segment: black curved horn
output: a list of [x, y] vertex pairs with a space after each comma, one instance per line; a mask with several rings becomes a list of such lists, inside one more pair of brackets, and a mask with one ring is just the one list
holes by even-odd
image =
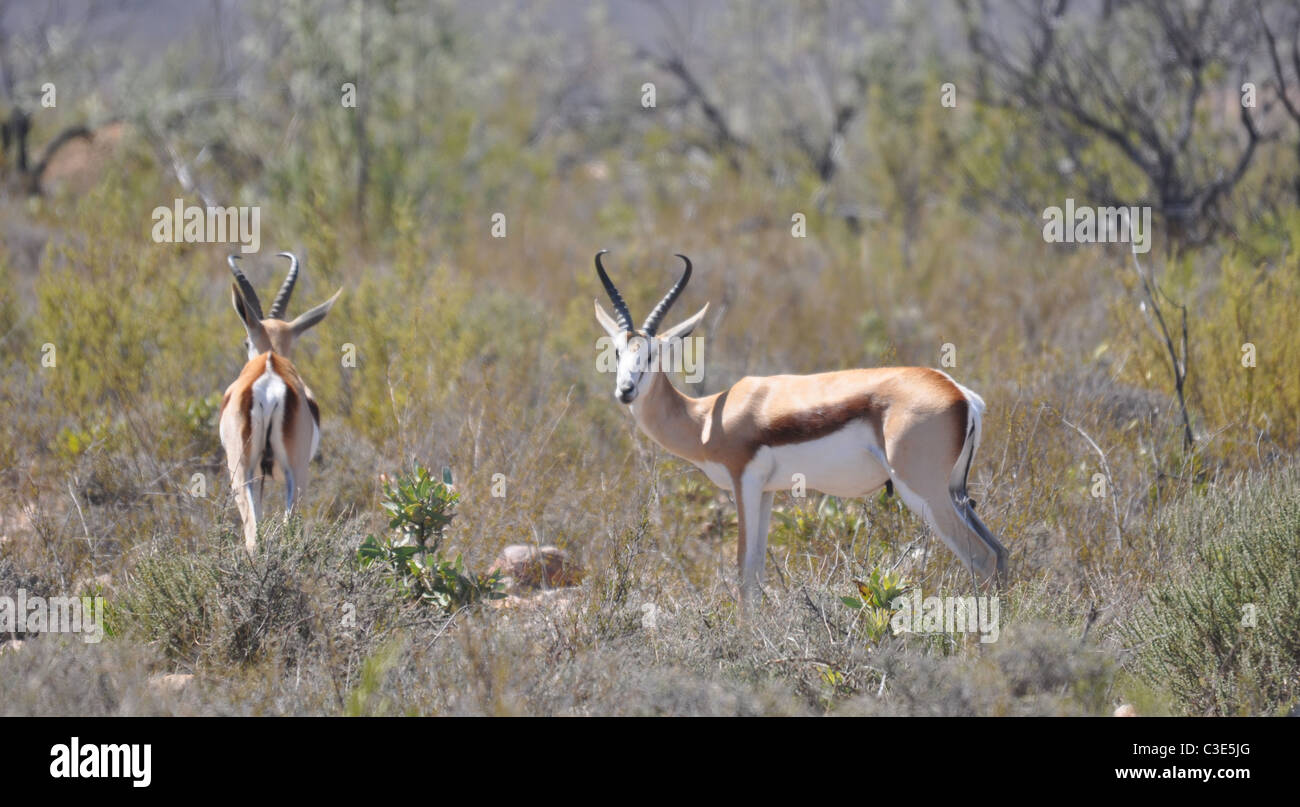
[[681, 254], [676, 254], [675, 257], [681, 258], [685, 263], [685, 270], [679, 279], [655, 308], [651, 312], [645, 321], [643, 329], [647, 335], [654, 336], [663, 318], [689, 282], [692, 272], [692, 265], [689, 258]]
[[299, 268], [299, 261], [293, 253], [287, 252], [280, 252], [276, 256], [289, 258], [291, 265], [285, 280], [273, 301], [268, 316], [273, 319], [284, 319], [287, 313], [287, 307], [297, 279]]
[[626, 331], [633, 331], [631, 316], [627, 306], [621, 295], [608, 276], [601, 262], [601, 256], [610, 251], [602, 248], [595, 256], [595, 266], [601, 281], [614, 307], [619, 325]]
[[231, 254], [228, 258], [228, 263], [239, 287], [244, 304], [249, 307], [251, 313], [260, 321], [263, 317], [259, 299], [251, 283], [237, 265], [236, 261], [242, 258], [236, 254]]

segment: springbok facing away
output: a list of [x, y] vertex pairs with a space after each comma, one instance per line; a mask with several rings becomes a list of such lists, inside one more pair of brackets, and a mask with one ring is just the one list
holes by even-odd
[[253, 286], [235, 264], [238, 254], [227, 259], [236, 281], [232, 286], [232, 303], [247, 333], [248, 360], [238, 378], [226, 390], [221, 404], [219, 429], [242, 522], [246, 547], [250, 554], [255, 550], [265, 476], [269, 474], [282, 478], [286, 485], [286, 520], [293, 511], [307, 486], [309, 461], [316, 455], [320, 434], [318, 405], [289, 358], [297, 338], [324, 318], [343, 290], [290, 322], [283, 321], [298, 272], [298, 260], [290, 253], [278, 253], [291, 261], [289, 272], [265, 319]]
[[660, 323], [691, 277], [691, 260], [680, 254], [686, 270], [637, 331], [625, 302], [601, 265], [602, 250], [595, 258], [596, 270], [617, 314], [612, 319], [596, 301], [595, 315], [612, 340], [617, 354], [616, 398], [630, 407], [638, 426], [661, 447], [699, 467], [715, 484], [732, 492], [740, 515], [737, 554], [743, 605], [760, 591], [774, 492], [791, 489], [800, 473], [806, 487], [839, 497], [864, 496], [892, 483], [910, 509], [923, 518], [980, 582], [995, 581], [1005, 570], [1007, 551], [978, 517], [966, 490], [967, 475], [979, 442], [984, 401], [940, 370], [916, 367], [860, 369], [815, 374], [741, 378], [727, 391], [692, 399], [676, 389], [661, 368], [660, 349], [692, 333], [709, 307], [659, 335]]

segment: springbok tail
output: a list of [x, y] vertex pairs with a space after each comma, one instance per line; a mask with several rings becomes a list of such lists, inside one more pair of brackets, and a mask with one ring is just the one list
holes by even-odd
[[977, 393], [957, 384], [967, 401], [968, 409], [966, 436], [962, 449], [950, 475], [949, 490], [953, 505], [962, 521], [997, 555], [997, 571], [1000, 576], [1005, 573], [1008, 551], [976, 514], [974, 501], [970, 498], [967, 489], [969, 471], [980, 441], [985, 403]]
[[957, 385], [966, 398], [968, 415], [965, 442], [950, 475], [949, 490], [955, 495], [959, 493], [965, 499], [969, 469], [981, 438], [982, 418], [985, 407], [984, 401], [977, 394], [961, 385]]
[[270, 426], [270, 418], [264, 401], [260, 400], [255, 389], [247, 415], [249, 423], [247, 442], [245, 446], [245, 485], [251, 498], [251, 487], [258, 476], [263, 473], [266, 457], [267, 437]]
[[249, 473], [259, 472], [264, 478], [272, 473], [274, 464], [279, 460], [275, 446], [274, 431], [282, 414], [286, 383], [273, 371], [270, 356], [268, 352], [266, 367], [262, 375], [253, 383], [249, 415], [250, 425], [247, 450]]

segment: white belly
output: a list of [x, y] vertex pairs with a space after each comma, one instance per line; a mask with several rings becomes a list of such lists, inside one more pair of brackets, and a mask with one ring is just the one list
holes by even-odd
[[[745, 472], [746, 479], [756, 479], [764, 491], [789, 491], [799, 488], [844, 497], [862, 496], [880, 489], [891, 477], [884, 463], [884, 455], [877, 445], [870, 427], [864, 423], [853, 423], [834, 433], [814, 440], [758, 449]], [[729, 491], [733, 490], [732, 476], [726, 466], [721, 463], [702, 461], [694, 464], [718, 486]]]
[[767, 491], [791, 491], [802, 481], [803, 488], [841, 497], [861, 496], [879, 489], [889, 480], [889, 473], [882, 461], [883, 454], [877, 446], [871, 428], [865, 423], [853, 423], [830, 435], [810, 441], [760, 449], [754, 459], [755, 471], [764, 480], [763, 489]]

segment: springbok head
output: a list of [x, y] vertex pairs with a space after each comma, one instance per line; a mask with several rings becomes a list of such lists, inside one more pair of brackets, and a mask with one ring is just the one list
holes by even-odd
[[291, 261], [289, 272], [264, 318], [259, 299], [251, 283], [237, 265], [240, 255], [230, 255], [227, 260], [236, 281], [232, 284], [232, 303], [247, 333], [245, 343], [249, 360], [268, 351], [291, 359], [293, 346], [300, 335], [323, 320], [341, 293], [342, 288], [326, 301], [290, 321], [285, 321], [289, 301], [298, 276], [299, 262], [292, 253], [282, 252], [277, 254]]
[[613, 342], [617, 358], [615, 397], [624, 404], [631, 404], [650, 382], [652, 373], [661, 367], [660, 354], [664, 346], [689, 335], [704, 317], [708, 308], [708, 303], [693, 316], [660, 334], [659, 329], [665, 315], [689, 282], [692, 272], [691, 260], [684, 255], [676, 254], [685, 262], [685, 269], [678, 280], [651, 312], [639, 330], [634, 328], [632, 317], [624, 300], [604, 269], [601, 259], [609, 250], [602, 250], [594, 256], [597, 273], [613, 305], [617, 317], [611, 317], [596, 300], [595, 305], [596, 317]]

